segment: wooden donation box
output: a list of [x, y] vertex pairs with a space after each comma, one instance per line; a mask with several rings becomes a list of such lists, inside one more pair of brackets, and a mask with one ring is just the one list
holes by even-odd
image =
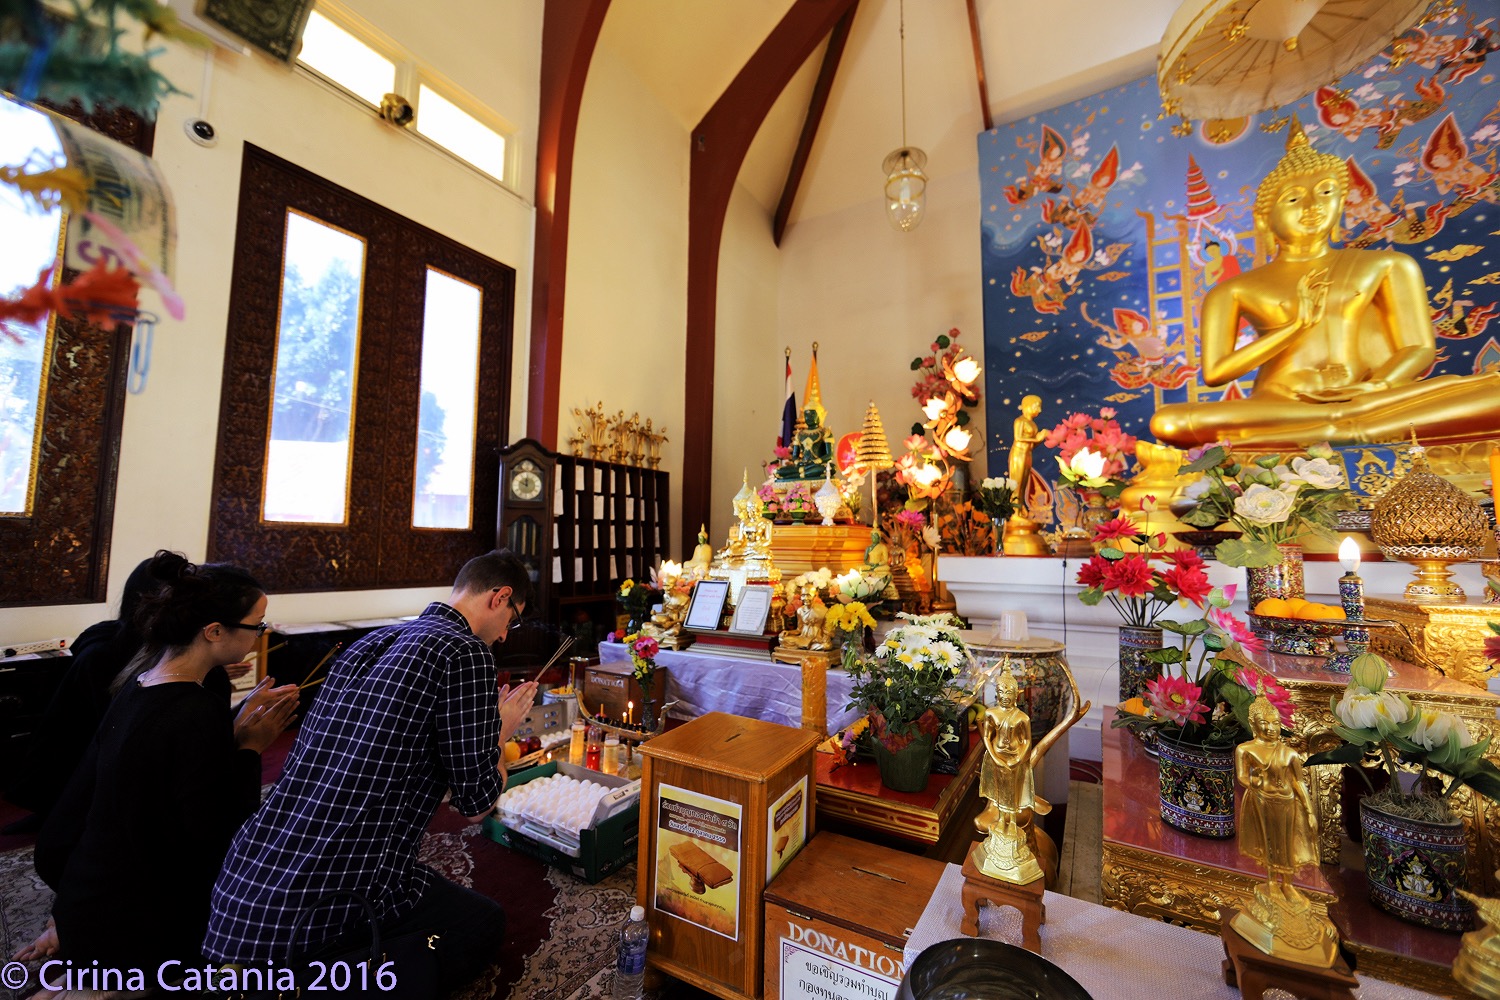
[[817, 733], [722, 713], [709, 713], [644, 744], [637, 894], [648, 915], [651, 933], [648, 955], [651, 965], [722, 998], [760, 998], [764, 947], [763, 890], [814, 834], [813, 761]]
[[[613, 719], [642, 722], [646, 699], [633, 674], [633, 663], [629, 658], [619, 662], [587, 664], [582, 671], [582, 696], [584, 704], [592, 714]], [[657, 666], [652, 683], [653, 700], [660, 704], [666, 690], [668, 672], [666, 668]]]
[[893, 997], [906, 970], [903, 956], [907, 939], [930, 900], [944, 871], [944, 863], [824, 831], [818, 834], [765, 891], [765, 1000], [794, 1000], [805, 997], [823, 997], [841, 1000], [886, 1000]]

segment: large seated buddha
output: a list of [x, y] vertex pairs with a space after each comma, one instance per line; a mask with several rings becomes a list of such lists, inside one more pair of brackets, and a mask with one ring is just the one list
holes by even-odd
[[[1218, 387], [1257, 369], [1253, 390], [1243, 399], [1165, 405], [1155, 413], [1150, 426], [1158, 440], [1183, 447], [1223, 440], [1236, 444], [1287, 447], [1318, 441], [1361, 443], [1397, 440], [1415, 430], [1423, 439], [1449, 440], [1500, 432], [1500, 374], [1422, 378], [1436, 357], [1436, 341], [1422, 272], [1413, 257], [1390, 250], [1333, 249], [1330, 241], [1341, 214], [1349, 182], [1346, 164], [1339, 157], [1315, 151], [1294, 119], [1284, 157], [1259, 186], [1252, 216], [1261, 246], [1273, 239], [1278, 252], [1269, 262], [1215, 285], [1204, 298], [1199, 326], [1203, 380]], [[1255, 330], [1255, 338], [1237, 347], [1242, 320]]]

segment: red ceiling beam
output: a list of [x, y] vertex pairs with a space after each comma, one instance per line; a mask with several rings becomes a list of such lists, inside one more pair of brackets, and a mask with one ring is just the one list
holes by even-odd
[[820, 125], [857, 8], [858, 0], [846, 11], [831, 32], [817, 80], [810, 98], [808, 110], [778, 206], [773, 219], [773, 241], [779, 247]]
[[[544, 5], [538, 139], [530, 349], [526, 434], [555, 450], [557, 433], [571, 180], [579, 110], [590, 63], [610, 0], [570, 0]], [[503, 428], [503, 438], [509, 440], [509, 428]]]
[[724, 218], [743, 159], [761, 123], [786, 85], [843, 16], [853, 9], [857, 0], [797, 0], [691, 133], [687, 313], [685, 360], [686, 369], [681, 532], [682, 553], [691, 552], [696, 543], [696, 525], [710, 520], [713, 437], [714, 368], [718, 265]]
[[967, 9], [975, 62], [979, 95], [983, 118], [984, 129], [987, 131], [993, 129], [993, 119], [988, 98], [979, 21], [977, 10], [977, 0], [967, 0]]

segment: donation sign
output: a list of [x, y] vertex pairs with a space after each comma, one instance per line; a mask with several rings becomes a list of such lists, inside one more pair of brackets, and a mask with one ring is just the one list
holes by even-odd
[[806, 841], [807, 819], [807, 778], [805, 774], [768, 807], [767, 881], [774, 879], [787, 862], [795, 856]]
[[661, 784], [658, 791], [656, 850], [655, 908], [730, 939], [737, 940], [741, 881], [741, 805], [667, 784]]

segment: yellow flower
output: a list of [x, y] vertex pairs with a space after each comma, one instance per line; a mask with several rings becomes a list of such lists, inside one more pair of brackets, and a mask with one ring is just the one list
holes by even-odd
[[634, 588], [634, 580], [628, 579], [622, 583], [620, 590], [620, 595], [628, 595], [630, 591]]

